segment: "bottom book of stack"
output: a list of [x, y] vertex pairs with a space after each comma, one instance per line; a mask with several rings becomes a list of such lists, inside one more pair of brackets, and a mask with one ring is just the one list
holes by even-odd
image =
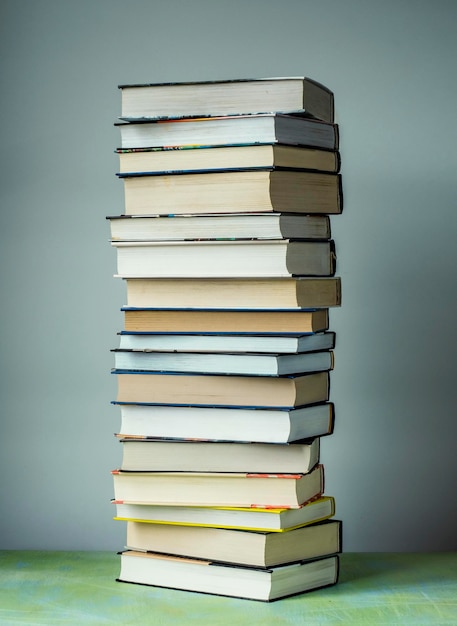
[[118, 581], [141, 584], [262, 601], [267, 602], [332, 585], [337, 582], [339, 565], [338, 555], [320, 559], [295, 563], [269, 568], [240, 567], [232, 564], [164, 555], [156, 553], [127, 550], [121, 554], [121, 571]]

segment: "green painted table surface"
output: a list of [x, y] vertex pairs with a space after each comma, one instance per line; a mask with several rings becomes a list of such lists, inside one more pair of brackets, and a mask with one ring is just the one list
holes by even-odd
[[71, 552], [3, 551], [0, 555], [0, 625], [49, 626], [116, 624], [142, 626], [194, 625], [267, 626], [285, 626], [338, 624], [348, 626], [356, 624], [385, 625], [457, 624], [457, 553], [390, 554], [384, 553], [346, 553], [341, 556], [340, 582], [336, 586], [269, 603], [258, 602], [120, 583], [114, 581], [119, 572], [119, 556], [108, 552]]

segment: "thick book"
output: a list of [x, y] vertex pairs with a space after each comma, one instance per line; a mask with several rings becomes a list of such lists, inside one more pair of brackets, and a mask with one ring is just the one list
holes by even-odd
[[289, 77], [276, 77], [174, 82], [164, 82], [118, 85], [121, 92], [121, 115], [125, 118], [145, 118], [214, 115], [230, 115], [242, 113], [251, 113], [276, 111], [293, 112], [311, 115], [317, 118], [330, 121], [334, 121], [334, 96], [331, 90], [319, 82], [304, 76], [291, 76]]
[[226, 596], [267, 602], [336, 584], [338, 580], [339, 570], [338, 555], [266, 569], [236, 566], [210, 561], [168, 556], [155, 553], [132, 551], [126, 551], [121, 554], [119, 582], [132, 583]]
[[305, 474], [237, 473], [161, 472], [137, 472], [116, 470], [112, 471], [114, 488], [114, 499], [135, 503], [172, 505], [177, 506], [199, 506], [272, 507], [277, 508], [288, 507], [295, 508], [324, 493], [324, 470], [322, 465], [318, 465], [310, 472]]
[[163, 308], [155, 309], [128, 307], [122, 307], [124, 318], [124, 326], [123, 330], [137, 332], [172, 332], [185, 334], [190, 333], [233, 333], [276, 334], [281, 333], [300, 334], [319, 332], [328, 330], [329, 320], [328, 309], [300, 310], [263, 310], [259, 311], [247, 309], [226, 310], [216, 309], [171, 309]]
[[234, 354], [230, 353], [166, 352], [143, 350], [126, 350], [118, 348], [111, 350], [114, 354], [114, 366], [116, 370], [136, 371], [181, 372], [191, 373], [200, 372], [215, 374], [253, 375], [264, 376], [278, 376], [308, 372], [327, 371], [333, 369], [334, 361], [333, 351], [326, 351], [292, 354], [254, 354], [242, 353]]
[[329, 216], [273, 213], [258, 213], [256, 214], [232, 214], [206, 215], [194, 214], [158, 216], [138, 216], [130, 215], [108, 216], [112, 241], [148, 241], [249, 239], [317, 239], [321, 240], [330, 239], [331, 233]]
[[331, 276], [335, 273], [336, 261], [334, 241], [299, 241], [283, 239], [282, 240], [190, 241], [146, 242], [115, 242], [111, 244], [117, 251], [117, 275], [122, 278], [174, 278], [227, 277], [287, 277], [296, 275], [307, 276]]
[[196, 374], [181, 374], [146, 372], [125, 373], [112, 370], [117, 377], [118, 391], [116, 401], [126, 403], [171, 404], [178, 405], [269, 408], [292, 408], [329, 401], [330, 372], [320, 372], [308, 374], [279, 377], [265, 376], [248, 376]]
[[257, 170], [221, 171], [198, 173], [131, 175], [124, 174], [121, 179], [124, 183], [125, 215], [145, 215], [149, 214], [170, 215], [195, 213], [214, 214], [265, 212], [284, 212], [304, 214], [322, 214], [335, 215], [341, 213], [343, 208], [342, 178], [340, 174], [304, 171], [266, 169]]
[[242, 335], [192, 334], [175, 334], [133, 333], [122, 330], [119, 334], [119, 350], [150, 351], [184, 353], [204, 353], [208, 352], [217, 353], [296, 354], [332, 350], [335, 346], [335, 332], [330, 331], [303, 335], [264, 335], [246, 334]]
[[263, 508], [255, 507], [251, 508], [233, 507], [194, 507], [136, 504], [123, 501], [112, 501], [116, 508], [116, 515], [114, 519], [118, 521], [143, 522], [154, 524], [180, 525], [262, 531], [282, 533], [292, 529], [323, 521], [335, 516], [335, 499], [330, 496], [321, 496], [296, 508]]
[[332, 434], [334, 426], [334, 405], [330, 402], [290, 409], [277, 409], [208, 407], [196, 406], [156, 405], [112, 402], [120, 408], [121, 419], [120, 430], [116, 435], [120, 438], [172, 438], [206, 440], [220, 440], [244, 442], [275, 443], [286, 443]]
[[208, 146], [230, 146], [234, 144], [265, 143], [308, 147], [332, 151], [337, 151], [339, 147], [339, 131], [337, 125], [303, 117], [270, 113], [258, 115], [239, 115], [224, 117], [206, 117], [140, 122], [117, 122], [116, 126], [120, 132], [120, 149], [133, 149], [155, 147]]
[[342, 301], [341, 278], [337, 277], [290, 277], [288, 278], [251, 278], [211, 279], [195, 278], [190, 281], [186, 279], [125, 279], [128, 307], [197, 308], [209, 308], [290, 309], [324, 308], [340, 306]]
[[166, 171], [171, 172], [269, 167], [323, 171], [337, 173], [340, 168], [341, 159], [338, 151], [277, 144], [263, 144], [255, 143], [226, 146], [188, 146], [122, 149], [117, 150], [119, 162], [119, 173], [138, 173]]
[[307, 473], [313, 469], [319, 460], [320, 445], [318, 437], [313, 440], [286, 444], [256, 443], [244, 443], [217, 441], [167, 440], [135, 440], [121, 439], [122, 447], [122, 459], [120, 470], [127, 471], [211, 472], [276, 473], [284, 474], [291, 473]]
[[153, 524], [141, 522], [127, 522], [127, 540], [126, 545], [128, 549], [188, 557], [262, 568], [267, 568], [299, 561], [313, 559], [333, 555], [341, 551], [341, 520], [330, 520], [282, 532], [251, 531], [238, 529], [225, 529], [194, 526]]

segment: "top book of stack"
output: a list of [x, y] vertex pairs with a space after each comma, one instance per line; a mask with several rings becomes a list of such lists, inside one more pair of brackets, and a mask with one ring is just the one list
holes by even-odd
[[121, 85], [121, 119], [128, 121], [139, 120], [199, 117], [213, 117], [246, 114], [273, 113], [290, 113], [309, 116], [325, 122], [334, 123], [334, 100], [333, 93], [323, 85], [307, 77], [276, 77], [272, 78], [231, 80], [218, 80], [212, 81]]

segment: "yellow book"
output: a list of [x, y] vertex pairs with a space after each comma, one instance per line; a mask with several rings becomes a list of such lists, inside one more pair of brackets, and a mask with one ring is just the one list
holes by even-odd
[[133, 522], [144, 522], [152, 524], [159, 524], [237, 529], [264, 532], [282, 532], [323, 521], [335, 516], [335, 499], [331, 496], [323, 496], [307, 503], [298, 508], [261, 508], [223, 507], [196, 507], [151, 505], [113, 500], [116, 507], [116, 513], [115, 520]]

